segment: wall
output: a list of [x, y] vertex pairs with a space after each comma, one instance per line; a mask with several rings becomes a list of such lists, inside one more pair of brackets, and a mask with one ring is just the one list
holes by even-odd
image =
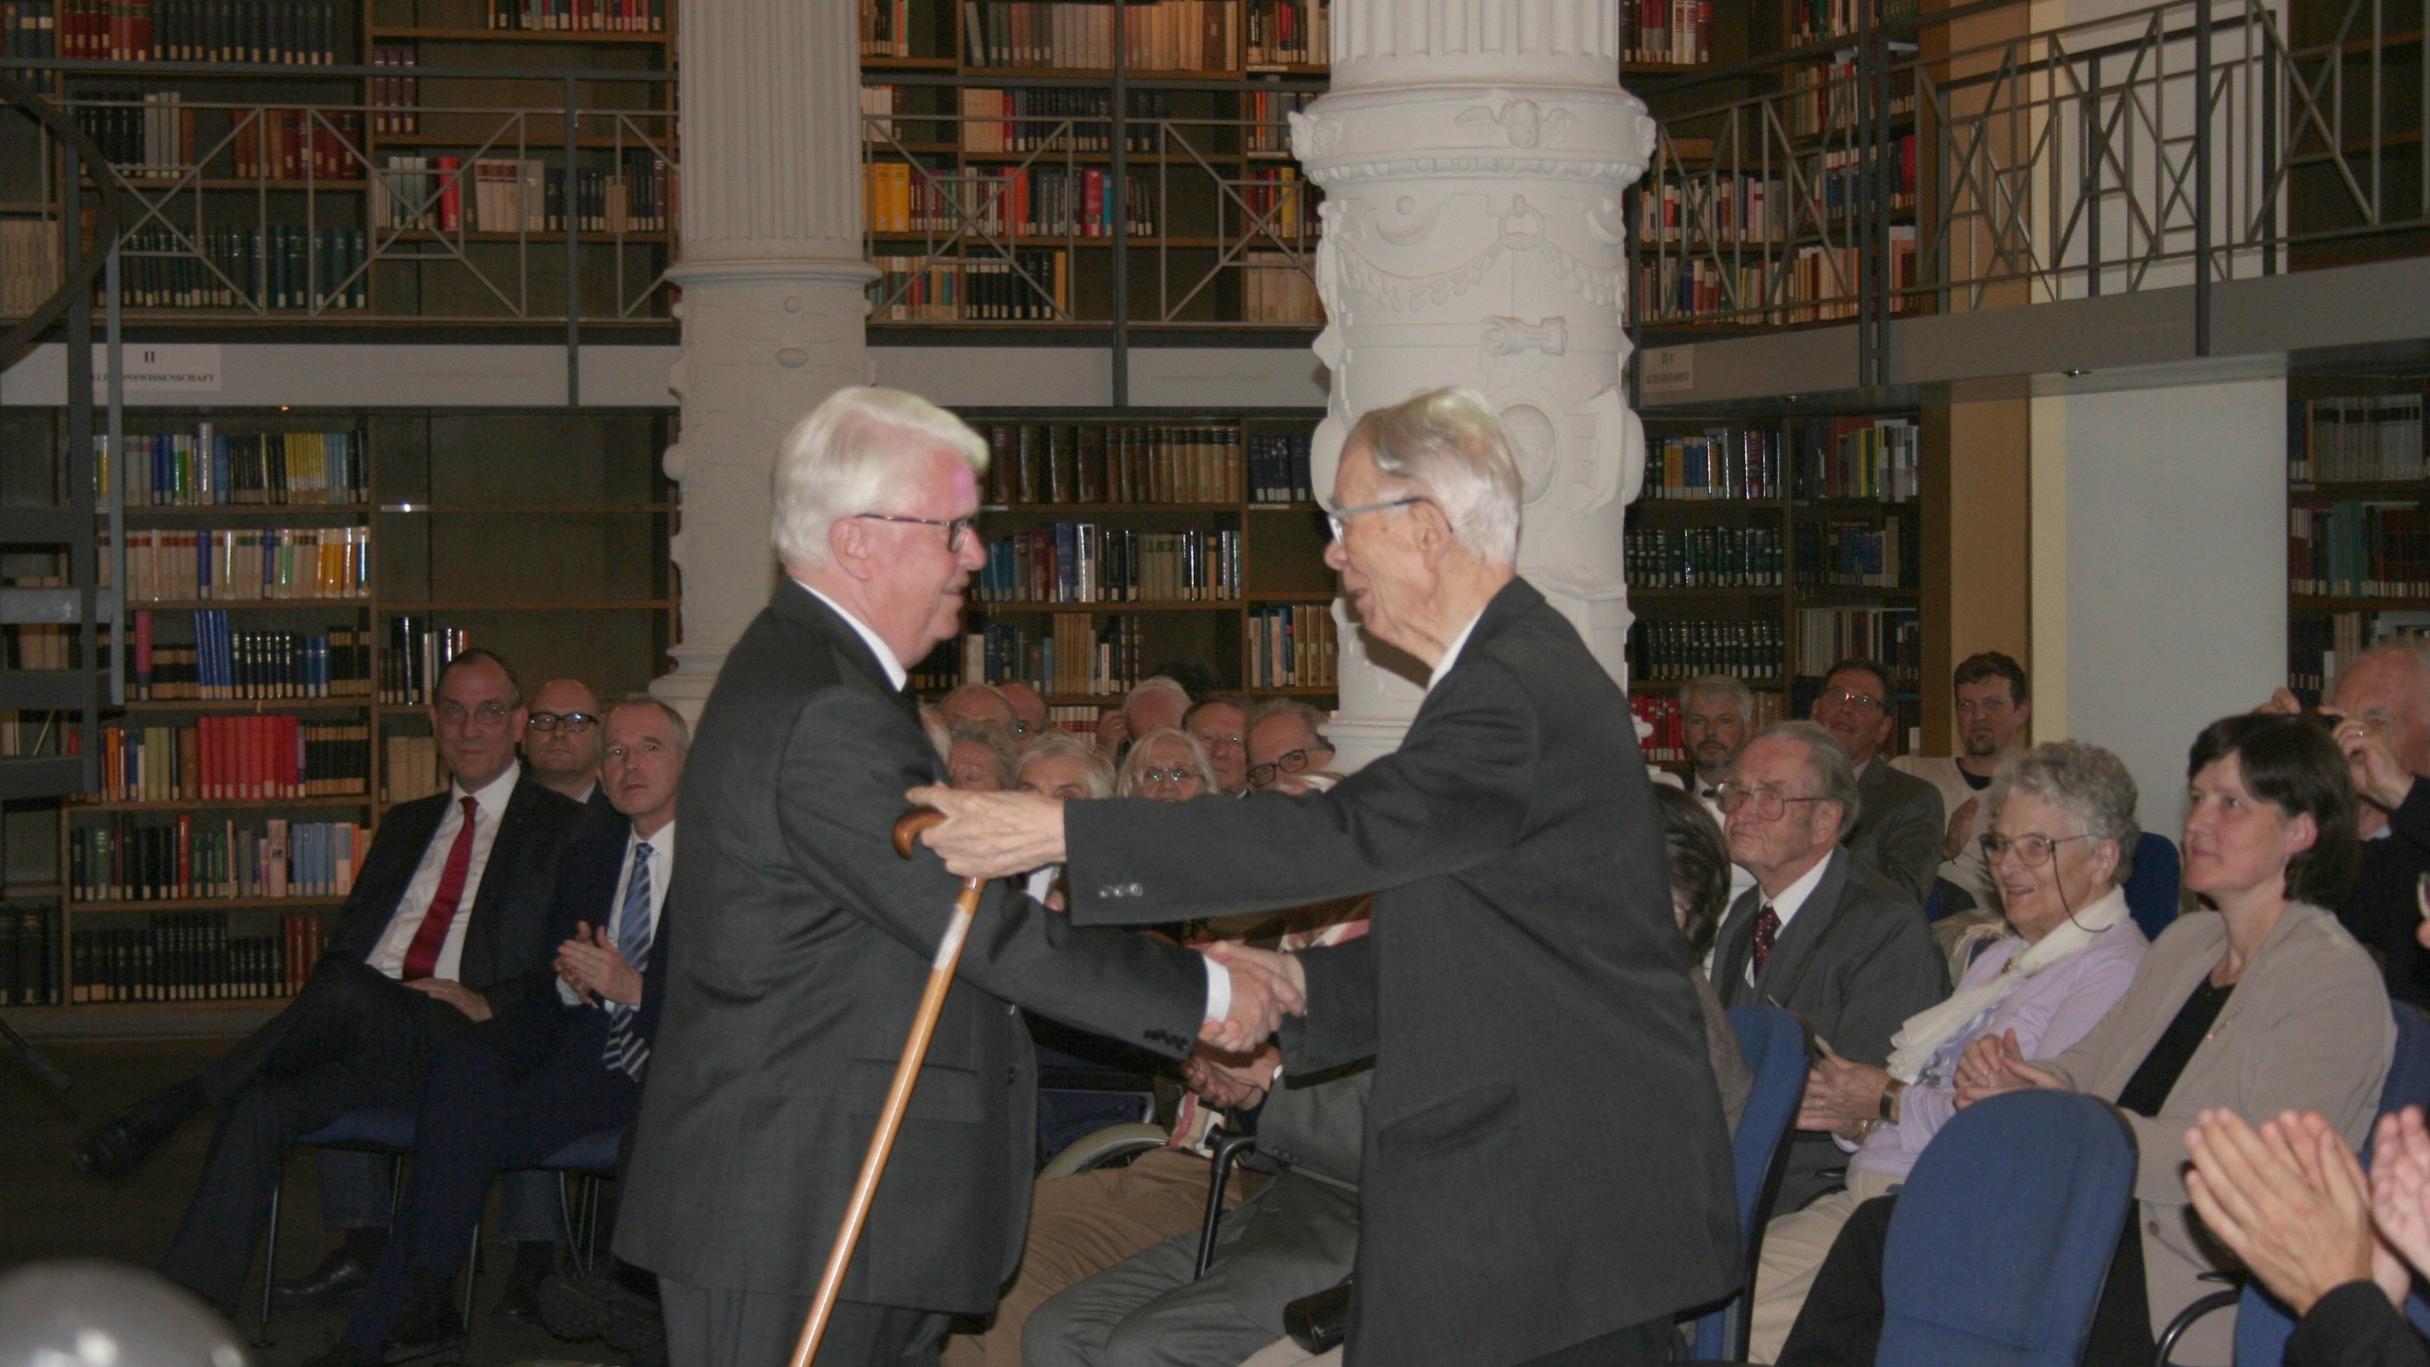
[[2146, 827], [2175, 838], [2181, 826], [2185, 751], [2202, 724], [2264, 701], [2285, 673], [2286, 578], [2284, 540], [2284, 378], [2072, 395], [2066, 403], [2066, 620], [2064, 709], [2071, 737], [2105, 746], [2122, 755], [2142, 790], [2141, 813]]

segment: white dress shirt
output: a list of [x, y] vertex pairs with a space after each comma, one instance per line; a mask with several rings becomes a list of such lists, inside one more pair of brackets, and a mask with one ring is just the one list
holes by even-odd
[[1425, 691], [1431, 693], [1432, 688], [1444, 678], [1455, 664], [1465, 645], [1482, 616], [1481, 608], [1454, 636], [1429, 675]]
[[[1781, 936], [1785, 935], [1791, 922], [1820, 883], [1831, 863], [1841, 852], [1835, 847], [1827, 856], [1789, 885], [1778, 896], [1767, 899], [1780, 923], [1774, 939], [1776, 948]], [[1755, 986], [1756, 975], [1753, 955], [1749, 954], [1744, 979], [1749, 987]]]
[[[657, 930], [670, 882], [675, 823], [671, 820], [648, 838], [629, 833], [605, 922], [596, 928], [610, 931], [610, 944], [621, 945], [626, 937], [626, 931], [613, 920], [621, 912], [633, 876], [637, 846], [645, 841], [652, 847], [648, 868], [650, 879], [646, 914], [651, 930], [652, 953], [656, 952]], [[578, 1004], [581, 998], [570, 985], [560, 979], [556, 987], [561, 1001], [568, 1005]]]
[[[385, 933], [367, 960], [369, 966], [391, 978], [401, 978], [407, 952], [421, 927], [443, 877], [445, 863], [464, 821], [462, 798], [468, 794], [459, 784], [450, 784], [450, 800], [426, 846]], [[480, 790], [470, 793], [480, 814], [474, 828], [465, 882], [432, 973], [433, 978], [458, 980], [464, 941], [485, 868], [521, 769], [510, 764], [504, 773]]]

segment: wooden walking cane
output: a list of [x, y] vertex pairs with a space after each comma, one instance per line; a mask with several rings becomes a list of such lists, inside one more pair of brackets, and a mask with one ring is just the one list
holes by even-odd
[[[789, 1367], [809, 1367], [832, 1315], [846, 1271], [892, 1149], [954, 975], [958, 960], [981, 897], [985, 880], [976, 877], [965, 879], [955, 903], [954, 915], [932, 960], [931, 972], [886, 1099]], [[909, 859], [921, 832], [945, 819], [935, 808], [919, 807], [906, 812], [893, 826], [892, 839], [897, 855]]]

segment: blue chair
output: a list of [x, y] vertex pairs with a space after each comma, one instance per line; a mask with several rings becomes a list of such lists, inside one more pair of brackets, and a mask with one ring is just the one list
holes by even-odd
[[[587, 1275], [596, 1265], [601, 1185], [617, 1175], [624, 1131], [621, 1126], [595, 1132], [570, 1142], [534, 1166], [557, 1175], [564, 1246], [577, 1271]], [[475, 1255], [477, 1259], [479, 1236], [475, 1235]]]
[[[393, 1108], [365, 1107], [343, 1113], [328, 1124], [297, 1139], [297, 1147], [335, 1148], [391, 1155], [392, 1162], [392, 1201], [402, 1188], [396, 1179], [413, 1144], [415, 1127], [413, 1111]], [[277, 1273], [282, 1181], [272, 1188], [265, 1242], [265, 1256], [256, 1344], [267, 1347]]]
[[2166, 837], [2148, 831], [2141, 833], [2132, 857], [2132, 871], [2122, 887], [2132, 918], [2148, 938], [2155, 939], [2179, 915], [2182, 868], [2178, 850]]
[[1885, 1318], [1876, 1361], [1884, 1367], [1942, 1367], [1953, 1362], [1999, 1367], [2074, 1367], [2082, 1358], [2100, 1289], [2127, 1218], [2136, 1161], [2131, 1135], [2105, 1102], [2076, 1093], [2036, 1090], [2003, 1095], [1960, 1112], [1934, 1137], [1900, 1191], [1884, 1249]]
[[[1770, 1006], [1742, 1006], [1727, 1012], [1753, 1080], [1732, 1144], [1732, 1158], [1744, 1252], [1743, 1286], [1751, 1290], [1764, 1231], [1787, 1150], [1785, 1141], [1796, 1119], [1807, 1072], [1806, 1039], [1803, 1027], [1788, 1012]], [[1693, 1358], [1702, 1361], [1743, 1361], [1747, 1355], [1751, 1325], [1744, 1291], [1694, 1320]]]

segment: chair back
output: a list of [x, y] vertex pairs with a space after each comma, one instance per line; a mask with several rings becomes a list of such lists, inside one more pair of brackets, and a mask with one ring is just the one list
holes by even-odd
[[2156, 940], [2162, 931], [2176, 919], [2180, 909], [2182, 866], [2176, 846], [2165, 836], [2147, 831], [2141, 833], [2132, 855], [2132, 870], [2122, 887], [2132, 918], [2149, 939]]
[[[1776, 1007], [1757, 1005], [1731, 1008], [1727, 1014], [1753, 1081], [1732, 1142], [1733, 1170], [1744, 1253], [1744, 1286], [1752, 1287], [1763, 1228], [1768, 1217], [1787, 1148], [1786, 1140], [1798, 1112], [1807, 1073], [1806, 1032], [1794, 1016]], [[1694, 1356], [1699, 1360], [1743, 1360], [1747, 1353], [1749, 1326], [1744, 1292], [1695, 1320]]]
[[1898, 1197], [1883, 1254], [1885, 1319], [1876, 1362], [1887, 1367], [1965, 1362], [1986, 1367], [2074, 1367], [2083, 1356], [2098, 1295], [2127, 1218], [2136, 1161], [2131, 1136], [2107, 1104], [2086, 1095], [2053, 1090], [2030, 1090], [1996, 1097], [1956, 1113], [1919, 1157]]

